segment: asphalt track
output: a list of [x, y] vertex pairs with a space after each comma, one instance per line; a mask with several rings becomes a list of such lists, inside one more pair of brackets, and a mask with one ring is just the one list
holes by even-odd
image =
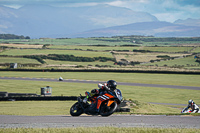
[[[42, 81], [57, 82], [66, 82], [81, 83], [88, 83], [92, 84], [105, 83], [105, 81], [88, 80], [84, 80], [70, 79], [65, 79], [62, 81], [58, 81], [58, 79], [48, 78], [34, 78], [18, 77], [0, 77], [0, 79], [13, 80], [26, 80], [30, 81], [28, 80], [35, 81]], [[118, 82], [117, 82], [119, 86], [120, 85], [135, 86], [151, 87], [167, 88], [180, 89], [196, 90], [200, 90], [200, 87], [188, 86], [183, 86], [167, 85], [151, 84], [134, 83]]]
[[99, 127], [103, 126], [103, 127], [107, 126], [118, 127], [141, 127], [162, 128], [200, 128], [200, 116], [176, 116], [154, 115], [113, 115], [109, 117], [93, 116], [89, 116], [83, 115], [78, 117], [66, 116], [18, 116], [4, 115], [0, 115], [0, 128], [55, 128], [76, 127]]

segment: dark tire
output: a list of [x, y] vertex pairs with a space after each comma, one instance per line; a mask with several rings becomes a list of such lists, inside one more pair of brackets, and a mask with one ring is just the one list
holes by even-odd
[[77, 101], [70, 109], [70, 112], [71, 116], [80, 116], [83, 112], [83, 110]]
[[109, 107], [105, 105], [101, 106], [100, 111], [100, 115], [103, 116], [109, 116], [115, 112], [117, 108], [117, 104], [118, 103], [114, 102], [109, 106], [111, 107]]

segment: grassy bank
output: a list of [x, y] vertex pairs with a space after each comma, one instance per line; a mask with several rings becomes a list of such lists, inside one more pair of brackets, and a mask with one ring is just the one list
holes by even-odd
[[[131, 99], [136, 100], [143, 102], [153, 102], [164, 103], [187, 104], [187, 99], [192, 99], [198, 103], [196, 104], [200, 103], [197, 101], [200, 101], [199, 92], [198, 90], [177, 89], [167, 88], [150, 87], [134, 86], [128, 86], [118, 85], [118, 87], [122, 92], [123, 96], [127, 99]], [[22, 80], [0, 80], [1, 90], [2, 91], [10, 92], [15, 93], [35, 93], [39, 95], [41, 90], [40, 89], [41, 87], [50, 86], [53, 88], [52, 91], [52, 95], [55, 96], [77, 96], [80, 94], [84, 94], [85, 91], [89, 91], [95, 88], [98, 88], [96, 84], [80, 83], [57, 82], [33, 81], [24, 82], [23, 80]]]
[[109, 127], [86, 127], [81, 127], [77, 128], [44, 128], [40, 129], [36, 128], [16, 128], [0, 129], [0, 133], [6, 133], [4, 132], [15, 133], [28, 133], [26, 132], [33, 133], [89, 133], [87, 132], [92, 133], [128, 133], [132, 132], [137, 133], [161, 133], [159, 132], [166, 133], [191, 133], [200, 132], [200, 129], [190, 129], [168, 128], [169, 129], [161, 128], [135, 128], [129, 127], [125, 128]]
[[[0, 111], [0, 115], [17, 115], [32, 116], [36, 116], [55, 115], [70, 115], [70, 111], [69, 113], [70, 107], [77, 101], [3, 101], [5, 102], [0, 102], [0, 106], [1, 110]], [[117, 112], [113, 114], [116, 114], [160, 114], [178, 114], [180, 113], [180, 109], [168, 107], [168, 106], [161, 105], [157, 105], [142, 103], [140, 101], [140, 104], [136, 106], [132, 106], [131, 104], [131, 111], [129, 112]]]
[[[147, 74], [125, 73], [99, 73], [93, 72], [89, 73], [79, 72], [62, 72], [58, 73], [42, 72], [0, 72], [1, 77], [18, 77], [41, 78], [49, 78], [58, 79], [59, 76], [61, 76], [65, 79], [93, 80], [102, 81], [106, 81], [110, 79], [114, 79], [118, 82], [142, 83], [157, 84], [175, 85], [190, 86], [200, 86], [199, 79], [199, 75], [187, 75], [165, 74]], [[153, 87], [131, 86], [118, 85], [118, 87], [122, 92], [123, 97], [128, 100], [136, 100], [140, 103], [136, 107], [132, 106], [131, 113], [152, 114], [150, 113], [157, 114], [165, 113], [168, 114], [180, 114], [180, 110], [184, 107], [182, 106], [172, 106], [158, 105], [148, 104], [149, 102], [162, 103], [187, 104], [187, 100], [192, 99], [198, 104], [200, 103], [199, 91], [197, 90], [178, 89], [166, 88]], [[40, 95], [41, 90], [40, 89], [41, 87], [50, 86], [52, 87], [52, 96], [79, 96], [79, 94], [85, 95], [84, 94], [85, 91], [89, 91], [97, 87], [98, 89], [97, 84], [61, 82], [34, 81], [12, 80], [7, 80], [1, 79], [0, 84], [1, 88], [0, 91], [5, 91], [11, 93], [35, 93]], [[46, 115], [69, 115], [69, 109], [75, 101], [29, 101], [23, 102], [15, 101], [13, 102], [9, 101], [7, 102], [0, 102], [0, 114], [17, 115], [39, 115], [37, 114]]]
[[52, 78], [57, 79], [61, 76], [65, 79], [74, 79], [87, 80], [91, 80], [106, 81], [110, 79], [113, 79], [117, 81], [118, 82], [140, 83], [151, 84], [156, 84], [171, 85], [190, 86], [200, 86], [200, 81], [199, 83], [200, 75], [179, 74], [162, 74], [134, 73], [122, 73], [102, 72], [0, 72], [0, 76], [11, 77], [20, 77], [39, 78]]
[[36, 116], [53, 115], [70, 115], [69, 110], [73, 103], [74, 105], [75, 101], [8, 101], [6, 102], [0, 102], [0, 109], [1, 107], [0, 114], [3, 115], [17, 115], [32, 116]]

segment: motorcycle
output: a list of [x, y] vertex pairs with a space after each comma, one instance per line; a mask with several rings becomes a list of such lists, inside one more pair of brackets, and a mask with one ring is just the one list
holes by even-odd
[[[195, 111], [193, 112], [189, 109], [187, 107], [185, 108], [180, 112], [183, 113], [195, 113]], [[196, 113], [200, 113], [200, 109], [199, 111]]]
[[[79, 116], [84, 113], [90, 115], [94, 115], [109, 116], [115, 112], [117, 108], [117, 107], [121, 102], [123, 98], [122, 95], [121, 91], [119, 89], [115, 89], [114, 92], [109, 91], [100, 96], [96, 96], [89, 98], [90, 102], [96, 102], [96, 111], [92, 112], [88, 112], [88, 108], [90, 108], [91, 104], [87, 103], [89, 102], [84, 103], [83, 100], [84, 99], [81, 95], [77, 98], [78, 102], [74, 103], [70, 109], [70, 112], [71, 116]], [[85, 92], [86, 96], [89, 95], [89, 92]]]

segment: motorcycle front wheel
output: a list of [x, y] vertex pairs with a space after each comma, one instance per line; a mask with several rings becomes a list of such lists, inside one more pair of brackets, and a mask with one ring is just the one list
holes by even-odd
[[101, 109], [100, 107], [100, 112], [99, 112], [101, 116], [109, 116], [115, 112], [117, 108], [117, 104], [118, 103], [114, 102], [109, 106], [106, 105], [108, 104], [102, 104]]
[[70, 107], [70, 112], [71, 116], [80, 116], [83, 112], [84, 111], [81, 107], [77, 101], [74, 105], [72, 105], [71, 109]]

